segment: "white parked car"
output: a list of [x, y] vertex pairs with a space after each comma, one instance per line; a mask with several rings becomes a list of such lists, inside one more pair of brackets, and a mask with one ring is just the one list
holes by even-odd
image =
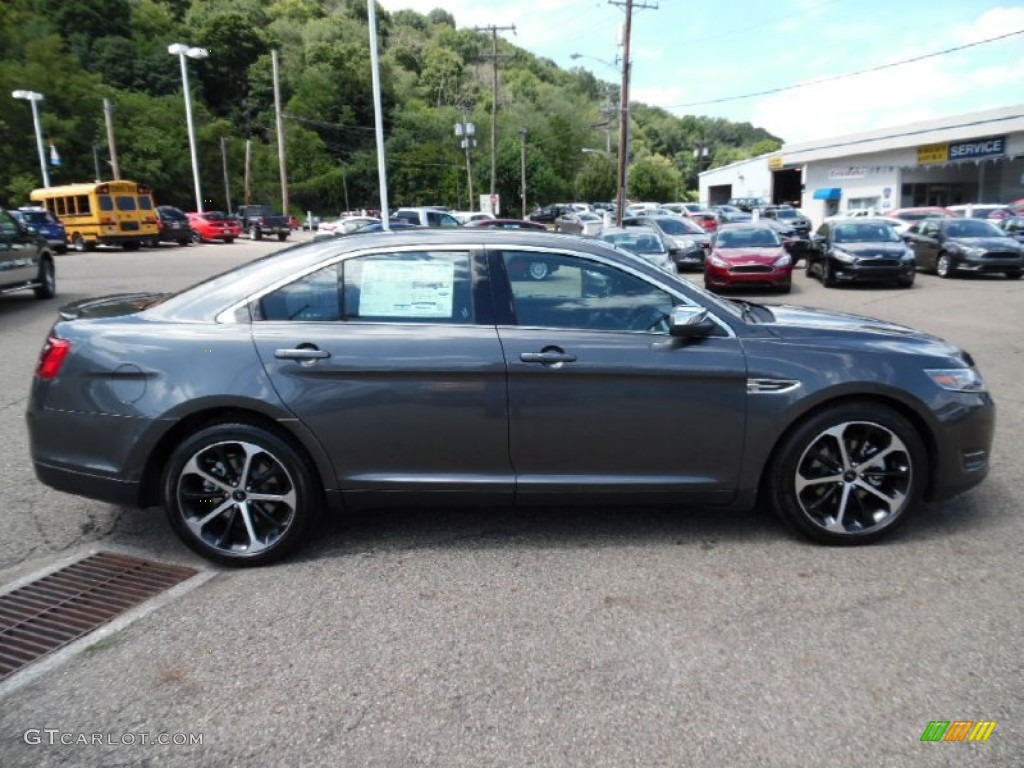
[[487, 220], [492, 220], [496, 218], [494, 215], [488, 212], [478, 211], [452, 211], [451, 213], [464, 225], [472, 221]]
[[335, 234], [340, 235], [347, 234], [367, 224], [379, 222], [379, 218], [368, 216], [349, 216], [340, 218], [330, 221], [321, 221], [316, 230], [317, 234]]

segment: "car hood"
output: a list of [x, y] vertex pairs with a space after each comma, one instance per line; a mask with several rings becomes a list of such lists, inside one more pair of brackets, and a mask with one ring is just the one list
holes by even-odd
[[774, 317], [772, 325], [795, 332], [805, 331], [809, 333], [847, 331], [860, 333], [867, 332], [897, 337], [941, 340], [912, 328], [876, 318], [832, 311], [824, 309], [789, 305], [768, 305]]
[[713, 251], [716, 255], [733, 264], [741, 265], [745, 264], [752, 265], [759, 265], [770, 264], [787, 253], [781, 245], [777, 247], [755, 248], [720, 248]]
[[964, 237], [958, 237], [956, 238], [948, 238], [947, 242], [961, 245], [968, 248], [980, 248], [991, 251], [1006, 250], [1018, 250], [1018, 245], [1017, 241], [1010, 237], [978, 237], [974, 238]]
[[859, 257], [884, 256], [901, 256], [906, 252], [907, 247], [903, 242], [885, 243], [879, 243], [864, 242], [860, 243], [835, 243], [834, 248], [841, 250]]
[[62, 320], [105, 318], [133, 314], [144, 310], [159, 303], [171, 294], [149, 292], [151, 293], [132, 293], [111, 295], [97, 298], [82, 299], [63, 306], [57, 311]]

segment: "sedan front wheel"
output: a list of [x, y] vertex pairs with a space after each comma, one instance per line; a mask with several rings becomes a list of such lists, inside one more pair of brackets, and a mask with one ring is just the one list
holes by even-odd
[[182, 442], [172, 454], [163, 478], [163, 501], [172, 527], [186, 545], [204, 557], [229, 565], [262, 565], [284, 557], [300, 545], [319, 514], [322, 498], [307, 467], [308, 463], [288, 441], [261, 427], [239, 423], [215, 424], [200, 430]]
[[913, 426], [897, 412], [883, 405], [851, 403], [821, 412], [805, 421], [783, 439], [769, 468], [768, 495], [774, 509], [781, 517], [807, 537], [820, 543], [846, 545], [868, 543], [886, 534], [904, 522], [920, 499], [926, 478], [926, 453], [921, 439]]

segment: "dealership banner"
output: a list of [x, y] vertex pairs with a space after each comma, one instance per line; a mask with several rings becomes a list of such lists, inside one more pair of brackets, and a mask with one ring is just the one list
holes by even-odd
[[998, 136], [975, 139], [968, 141], [949, 144], [934, 144], [917, 147], [917, 164], [928, 164], [957, 162], [1003, 156], [1006, 154], [1006, 136]]

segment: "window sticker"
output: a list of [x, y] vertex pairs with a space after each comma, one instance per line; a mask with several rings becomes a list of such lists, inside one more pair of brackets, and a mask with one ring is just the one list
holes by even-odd
[[452, 318], [453, 294], [455, 276], [454, 263], [435, 261], [368, 261], [362, 266], [359, 316], [388, 317]]

